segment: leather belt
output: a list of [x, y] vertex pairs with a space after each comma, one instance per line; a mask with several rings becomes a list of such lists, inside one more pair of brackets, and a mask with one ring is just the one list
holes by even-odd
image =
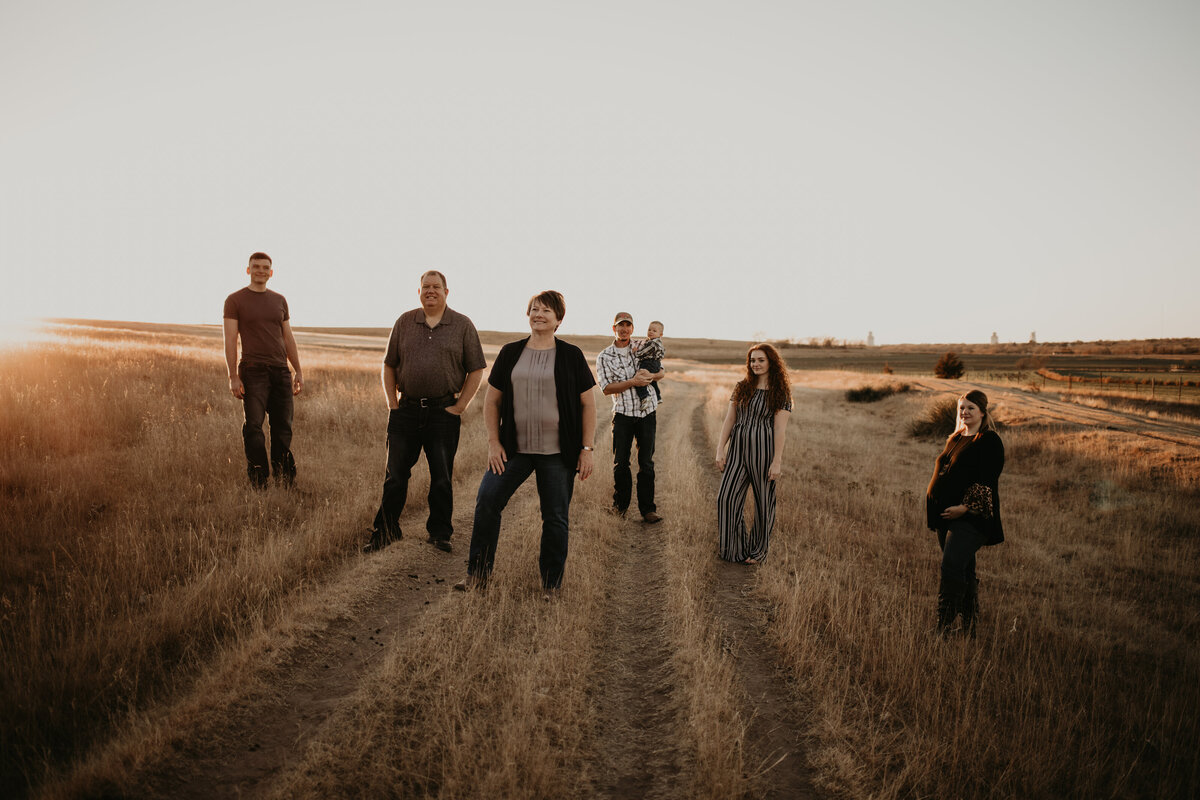
[[443, 408], [453, 404], [457, 398], [453, 394], [449, 394], [438, 397], [423, 398], [411, 397], [400, 397], [400, 405], [413, 407], [430, 408]]

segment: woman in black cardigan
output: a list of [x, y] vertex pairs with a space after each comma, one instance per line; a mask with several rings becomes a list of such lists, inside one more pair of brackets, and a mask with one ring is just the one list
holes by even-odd
[[503, 511], [512, 494], [535, 472], [542, 519], [539, 565], [542, 583], [548, 593], [561, 588], [568, 546], [569, 507], [576, 473], [583, 480], [592, 474], [595, 422], [594, 390], [595, 380], [586, 358], [578, 347], [560, 340], [554, 335], [565, 314], [565, 301], [558, 291], [545, 291], [532, 298], [526, 307], [531, 336], [503, 346], [490, 372], [484, 410], [488, 436], [488, 466], [478, 491], [468, 564], [468, 577], [454, 587], [464, 591], [484, 584], [492, 572]]
[[1004, 539], [997, 482], [1004, 466], [1004, 448], [988, 410], [987, 395], [974, 389], [958, 399], [958, 424], [938, 458], [926, 493], [927, 527], [937, 532], [942, 554], [937, 623], [939, 632], [946, 635], [961, 612], [964, 633], [974, 636], [978, 607], [978, 583], [975, 572], [976, 553], [982, 546], [999, 544]]

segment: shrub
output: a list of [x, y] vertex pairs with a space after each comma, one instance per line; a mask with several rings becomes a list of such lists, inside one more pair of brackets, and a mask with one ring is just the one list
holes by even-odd
[[868, 385], [846, 390], [845, 397], [847, 401], [861, 403], [878, 401], [895, 394], [910, 391], [911, 387], [906, 383], [899, 384], [888, 384], [881, 386], [874, 386]]
[[889, 363], [885, 362], [881, 371], [885, 374], [893, 374], [894, 370]]
[[937, 378], [957, 379], [961, 378], [965, 371], [965, 366], [959, 357], [952, 351], [947, 351], [939, 360], [934, 368], [934, 373]]
[[957, 397], [945, 397], [931, 402], [922, 414], [909, 423], [909, 435], [916, 437], [929, 437], [944, 438], [953, 433], [957, 423]]

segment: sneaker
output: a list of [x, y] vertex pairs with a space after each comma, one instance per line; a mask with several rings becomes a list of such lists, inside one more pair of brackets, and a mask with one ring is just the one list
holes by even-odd
[[663, 518], [655, 512], [652, 511], [643, 515], [643, 521], [648, 524], [655, 524], [662, 521]]
[[645, 414], [649, 414], [653, 409], [650, 399], [649, 397], [641, 399], [640, 404], [640, 410]]
[[444, 552], [452, 552], [452, 546], [449, 539], [442, 539], [436, 538], [431, 535], [427, 538], [427, 542], [433, 545]]

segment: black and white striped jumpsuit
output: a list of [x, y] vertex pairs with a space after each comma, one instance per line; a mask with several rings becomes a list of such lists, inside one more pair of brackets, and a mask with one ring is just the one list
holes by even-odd
[[[775, 482], [768, 479], [769, 468], [774, 455], [774, 413], [767, 407], [767, 391], [759, 388], [746, 406], [737, 406], [734, 426], [730, 434], [726, 463], [718, 496], [719, 555], [723, 560], [739, 562], [752, 558], [759, 562], [767, 555], [770, 536], [775, 520]], [[755, 501], [754, 523], [748, 532], [745, 522], [744, 507], [748, 488], [753, 490]], [[790, 402], [786, 409], [791, 410]]]

